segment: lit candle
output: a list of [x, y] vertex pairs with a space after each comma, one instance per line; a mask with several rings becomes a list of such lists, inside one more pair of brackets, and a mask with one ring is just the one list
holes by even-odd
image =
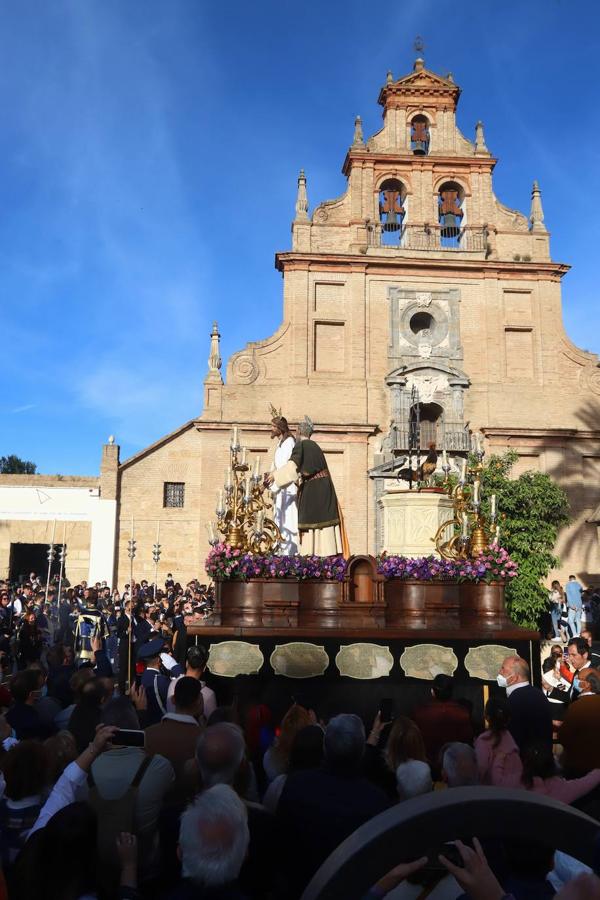
[[247, 448], [243, 446], [242, 450], [241, 465], [246, 465], [247, 452]]
[[231, 448], [233, 449], [238, 446], [238, 426], [233, 426], [232, 429], [231, 444]]
[[244, 481], [245, 491], [245, 499], [247, 503], [251, 498], [251, 483], [250, 478], [246, 477]]
[[479, 480], [475, 480], [473, 486], [473, 494], [472, 498], [475, 505], [479, 504], [480, 496], [480, 484]]
[[258, 480], [260, 479], [260, 457], [256, 455], [254, 462], [254, 467], [253, 474], [255, 479]]
[[494, 519], [496, 515], [496, 495], [492, 493], [491, 497], [490, 506], [491, 518]]
[[445, 449], [444, 448], [442, 455], [442, 462], [443, 468], [446, 468], [447, 466], [447, 453]]
[[217, 514], [219, 517], [224, 514], [225, 509], [224, 500], [224, 491], [220, 490], [218, 495]]
[[229, 490], [232, 486], [232, 474], [230, 469], [226, 469], [225, 472], [225, 487]]
[[466, 513], [462, 513], [462, 536], [465, 540], [468, 536], [468, 517]]
[[262, 533], [264, 524], [264, 511], [261, 510], [257, 515], [256, 525], [256, 529], [257, 533]]
[[462, 462], [461, 473], [460, 479], [461, 483], [464, 483], [466, 478], [466, 474], [467, 460], [463, 458]]
[[210, 521], [207, 526], [209, 537], [209, 543], [217, 542], [216, 541], [216, 534], [214, 525], [212, 521]]

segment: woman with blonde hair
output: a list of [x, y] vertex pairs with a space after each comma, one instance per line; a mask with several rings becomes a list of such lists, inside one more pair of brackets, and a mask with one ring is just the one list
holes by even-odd
[[263, 766], [265, 774], [269, 782], [273, 781], [278, 775], [285, 774], [288, 770], [290, 753], [295, 736], [302, 729], [310, 725], [316, 724], [316, 718], [314, 712], [310, 711], [295, 702], [287, 711], [281, 723], [280, 732], [275, 742], [265, 753], [263, 759]]

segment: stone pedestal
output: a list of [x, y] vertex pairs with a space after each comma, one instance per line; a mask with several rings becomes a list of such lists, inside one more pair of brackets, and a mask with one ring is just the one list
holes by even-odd
[[420, 491], [403, 488], [390, 488], [378, 501], [383, 513], [383, 548], [389, 554], [395, 554], [413, 557], [426, 556], [436, 552], [433, 540], [437, 530], [442, 523], [452, 518], [452, 501], [446, 494], [425, 489]]

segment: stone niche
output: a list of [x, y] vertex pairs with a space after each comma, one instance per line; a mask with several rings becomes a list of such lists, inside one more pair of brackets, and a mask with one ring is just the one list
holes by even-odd
[[436, 553], [433, 539], [439, 527], [453, 516], [452, 501], [446, 494], [435, 491], [424, 490], [420, 491], [398, 486], [389, 488], [377, 499], [381, 511], [383, 531], [382, 549], [389, 554], [397, 554], [412, 557], [427, 556]]

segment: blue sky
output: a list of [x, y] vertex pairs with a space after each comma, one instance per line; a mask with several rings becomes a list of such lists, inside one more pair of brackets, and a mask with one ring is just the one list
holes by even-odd
[[532, 179], [539, 179], [554, 258], [574, 266], [563, 282], [564, 317], [569, 336], [582, 347], [600, 353], [600, 312], [596, 301], [600, 140], [597, 86], [600, 82], [599, 17], [597, 3], [560, 0], [507, 0], [503, 2], [414, 0], [369, 6], [360, 0], [268, 0], [217, 2], [201, 0], [0, 0], [0, 313], [0, 454], [17, 453], [47, 473], [92, 474], [98, 471], [102, 442], [115, 433], [123, 459], [200, 413], [212, 319], [219, 321], [224, 359], [247, 341], [267, 337], [281, 322], [281, 278], [272, 265], [275, 251], [289, 248], [297, 171], [306, 168], [310, 206], [343, 193], [345, 181], [339, 170], [352, 137], [354, 116], [361, 113], [366, 135], [381, 127], [377, 96], [389, 67], [397, 78], [412, 69], [414, 36], [424, 36], [426, 67], [443, 74], [451, 70], [462, 91], [457, 121], [468, 138], [481, 117], [489, 149], [499, 157], [494, 188], [502, 202], [528, 213]]

